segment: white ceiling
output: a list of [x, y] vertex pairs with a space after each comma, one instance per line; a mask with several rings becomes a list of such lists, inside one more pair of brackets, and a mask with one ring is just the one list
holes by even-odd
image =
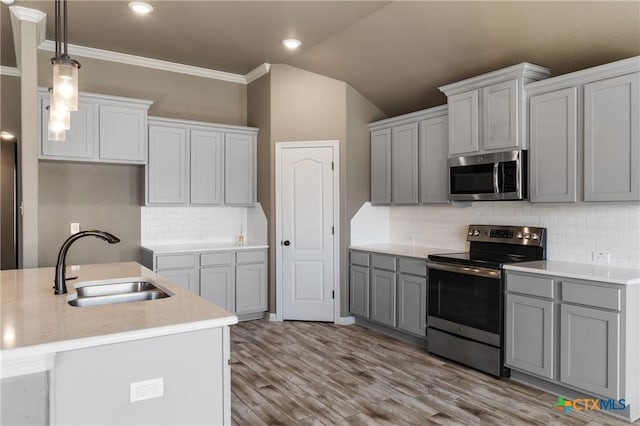
[[[244, 75], [262, 63], [284, 63], [347, 82], [390, 116], [445, 103], [447, 99], [436, 88], [441, 85], [525, 61], [548, 67], [557, 75], [640, 54], [640, 1], [611, 2], [473, 1], [406, 1], [386, 2], [362, 1], [148, 1], [156, 8], [150, 16], [140, 16], [132, 14], [125, 1], [79, 1], [69, 0], [69, 43], [78, 45], [126, 53]], [[7, 6], [2, 5], [0, 11], [1, 65], [16, 66]], [[16, 0], [15, 5], [42, 10], [48, 14], [48, 39], [53, 39], [53, 1]], [[290, 37], [299, 38], [304, 43], [298, 51], [292, 52], [282, 48], [281, 40]]]

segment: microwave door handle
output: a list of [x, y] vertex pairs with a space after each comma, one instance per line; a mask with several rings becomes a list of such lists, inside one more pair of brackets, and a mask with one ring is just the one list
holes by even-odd
[[496, 194], [500, 193], [499, 176], [499, 168], [500, 162], [496, 161], [494, 164], [493, 171], [493, 177], [494, 193]]

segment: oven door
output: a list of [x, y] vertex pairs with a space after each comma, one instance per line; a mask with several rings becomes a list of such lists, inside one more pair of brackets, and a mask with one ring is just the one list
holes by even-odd
[[442, 263], [430, 262], [428, 266], [428, 311], [427, 326], [499, 347], [501, 343], [503, 296], [502, 271], [500, 270]]

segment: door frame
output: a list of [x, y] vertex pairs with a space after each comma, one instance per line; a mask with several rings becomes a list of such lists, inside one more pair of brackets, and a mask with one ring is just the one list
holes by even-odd
[[274, 243], [276, 247], [276, 259], [275, 263], [276, 273], [276, 321], [283, 321], [283, 290], [282, 245], [282, 235], [281, 188], [282, 180], [282, 154], [285, 149], [294, 148], [312, 148], [329, 147], [333, 148], [334, 177], [333, 181], [334, 201], [333, 217], [334, 227], [334, 238], [333, 243], [334, 253], [333, 257], [334, 269], [333, 275], [335, 296], [333, 300], [334, 308], [333, 323], [339, 323], [340, 315], [340, 216], [340, 206], [339, 151], [339, 140], [317, 140], [315, 141], [299, 141], [279, 142], [275, 143], [275, 225], [276, 237]]

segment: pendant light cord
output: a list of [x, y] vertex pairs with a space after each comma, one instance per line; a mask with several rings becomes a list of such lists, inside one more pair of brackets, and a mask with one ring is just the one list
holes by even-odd
[[64, 8], [63, 25], [64, 31], [63, 40], [64, 46], [64, 50], [63, 57], [68, 58], [67, 44], [68, 36], [67, 14], [67, 0], [63, 0]]

